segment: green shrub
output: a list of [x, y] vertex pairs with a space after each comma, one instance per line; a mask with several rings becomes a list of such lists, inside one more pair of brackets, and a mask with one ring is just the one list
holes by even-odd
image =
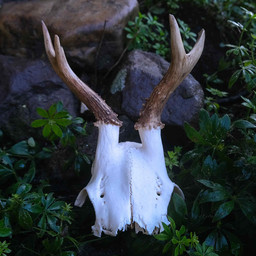
[[161, 234], [155, 235], [155, 238], [161, 241], [167, 241], [163, 249], [163, 253], [168, 253], [166, 252], [171, 251], [173, 256], [184, 255], [186, 252], [186, 255], [197, 256], [218, 256], [218, 254], [214, 253], [213, 247], [212, 246], [208, 246], [204, 243], [201, 245], [196, 234], [191, 232], [189, 234], [183, 224], [179, 229], [177, 229], [175, 221], [170, 217], [168, 217], [170, 224], [169, 226], [162, 222], [164, 230]]
[[[229, 252], [234, 255], [241, 255], [243, 249], [243, 245], [252, 246], [252, 241], [243, 234], [255, 235], [256, 217], [256, 201], [254, 196], [256, 192], [255, 184], [256, 172], [256, 145], [255, 120], [250, 121], [240, 119], [233, 122], [227, 114], [220, 118], [216, 113], [211, 116], [206, 110], [201, 110], [199, 118], [199, 131], [185, 123], [185, 131], [189, 139], [194, 143], [194, 147], [183, 156], [181, 162], [181, 171], [176, 177], [178, 184], [182, 187], [187, 198], [187, 206], [181, 197], [174, 194], [169, 210], [169, 215], [180, 225], [184, 224], [190, 230], [197, 233], [204, 241], [207, 246], [213, 246], [216, 251], [224, 255]], [[244, 105], [253, 109], [251, 103], [245, 100]]]
[[78, 135], [86, 135], [86, 124], [82, 118], [78, 117], [73, 118], [63, 107], [63, 103], [59, 102], [54, 104], [47, 110], [41, 108], [37, 108], [38, 115], [42, 117], [42, 119], [38, 119], [32, 122], [31, 126], [35, 128], [43, 128], [42, 133], [43, 137], [47, 139], [52, 143], [52, 147], [48, 147], [48, 152], [54, 152], [57, 148], [56, 143], [60, 142], [63, 147], [69, 147], [71, 150], [70, 159], [66, 162], [73, 162], [75, 170], [79, 172], [83, 164], [90, 164], [90, 159], [84, 154], [78, 150], [77, 146], [76, 139]]
[[22, 141], [9, 148], [4, 147], [0, 148], [0, 182], [1, 186], [0, 195], [0, 237], [4, 238], [6, 242], [0, 243], [1, 256], [11, 252], [12, 250], [13, 255], [75, 255], [75, 251], [70, 251], [69, 248], [74, 248], [77, 244], [76, 240], [70, 236], [67, 231], [72, 220], [71, 213], [71, 206], [63, 201], [56, 199], [53, 194], [44, 192], [45, 186], [48, 186], [43, 182], [38, 184], [35, 182], [36, 168], [41, 159], [49, 158], [49, 152], [42, 150], [31, 137], [30, 139]]
[[[162, 24], [158, 22], [157, 16], [152, 16], [151, 13], [146, 14], [139, 13], [139, 14], [134, 21], [129, 21], [128, 25], [125, 29], [127, 32], [127, 38], [130, 40], [128, 50], [137, 49], [141, 49], [145, 51], [151, 51], [156, 53], [161, 56], [165, 57], [167, 59], [170, 55], [169, 37], [169, 33], [164, 28]], [[196, 34], [192, 32], [188, 25], [181, 20], [179, 18], [178, 21], [180, 27], [180, 31], [183, 38], [183, 42], [185, 50], [188, 51], [192, 49], [191, 42], [196, 41]]]

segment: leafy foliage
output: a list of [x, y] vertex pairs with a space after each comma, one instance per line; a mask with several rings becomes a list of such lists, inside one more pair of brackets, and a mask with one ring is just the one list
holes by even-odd
[[[187, 124], [184, 126], [187, 136], [194, 144], [194, 148], [186, 153], [182, 158], [181, 163], [182, 171], [178, 174], [177, 178], [181, 187], [185, 187], [191, 201], [189, 207], [184, 203], [181, 197], [173, 196], [171, 207], [169, 214], [179, 223], [187, 223], [188, 227], [194, 231], [199, 232], [200, 236], [204, 237], [206, 245], [214, 247], [216, 251], [221, 253], [229, 251], [234, 255], [240, 255], [243, 247], [240, 234], [245, 233], [247, 228], [251, 225], [256, 226], [256, 201], [253, 195], [255, 194], [256, 160], [255, 162], [256, 147], [255, 124], [247, 120], [240, 119], [233, 122], [227, 114], [220, 118], [216, 113], [211, 116], [206, 110], [201, 110], [199, 118], [199, 131]], [[246, 100], [245, 103], [252, 107]], [[193, 180], [197, 181], [196, 187]], [[182, 186], [182, 180], [186, 182]], [[242, 219], [244, 224], [240, 225]]]
[[[129, 49], [141, 49], [145, 51], [154, 51], [158, 54], [166, 58], [170, 55], [169, 44], [169, 39], [168, 41], [169, 34], [164, 28], [162, 24], [158, 22], [157, 16], [152, 16], [151, 13], [146, 14], [139, 13], [139, 14], [134, 21], [129, 21], [128, 26], [124, 29], [128, 32], [126, 37], [130, 40], [129, 45]], [[192, 32], [188, 25], [184, 22], [178, 18], [178, 20], [180, 27], [180, 31], [183, 38], [184, 48], [188, 51], [192, 49], [190, 42], [196, 41], [196, 34]]]
[[51, 142], [53, 147], [46, 149], [50, 152], [54, 152], [57, 147], [55, 143], [59, 141], [63, 147], [68, 147], [71, 149], [72, 153], [68, 162], [73, 162], [76, 171], [79, 172], [83, 163], [90, 164], [90, 160], [87, 155], [80, 152], [77, 147], [76, 140], [76, 135], [86, 135], [86, 124], [82, 118], [78, 117], [73, 118], [63, 107], [63, 103], [59, 102], [51, 106], [48, 111], [41, 108], [37, 108], [37, 112], [43, 119], [38, 119], [32, 122], [31, 126], [35, 128], [39, 128], [43, 127], [42, 133], [43, 137], [47, 139]]
[[187, 254], [185, 255], [198, 256], [196, 255], [201, 256], [205, 255], [210, 256], [215, 256], [219, 255], [213, 252], [213, 247], [209, 246], [208, 246], [204, 243], [201, 245], [196, 234], [191, 232], [189, 234], [183, 224], [180, 228], [181, 229], [177, 229], [175, 221], [170, 217], [168, 217], [170, 224], [169, 226], [164, 223], [162, 223], [164, 230], [161, 234], [157, 235], [155, 235], [155, 238], [161, 241], [167, 241], [163, 249], [163, 253], [165, 253], [171, 250], [173, 256], [184, 255], [185, 252]]
[[3, 256], [7, 256], [7, 254], [11, 253], [11, 250], [8, 248], [9, 244], [5, 242], [7, 241], [2, 241], [4, 242], [0, 242], [0, 255]]
[[151, 51], [155, 48], [156, 53], [160, 55], [165, 56], [169, 53], [168, 41], [167, 39], [168, 35], [167, 31], [163, 29], [163, 25], [158, 22], [158, 18], [156, 16], [152, 16], [149, 12], [147, 15], [140, 13], [139, 14], [134, 21], [128, 21], [128, 25], [125, 29], [127, 32], [127, 38], [130, 39], [129, 49], [141, 49], [147, 51]]
[[54, 197], [53, 193], [43, 193], [46, 184], [33, 184], [36, 174], [36, 166], [41, 159], [50, 158], [48, 152], [40, 149], [39, 145], [31, 138], [26, 141], [22, 141], [8, 148], [0, 148], [0, 185], [6, 189], [0, 191], [0, 237], [5, 238], [5, 242], [0, 243], [0, 252], [2, 249], [2, 255], [12, 252], [16, 255], [75, 255], [75, 253], [67, 250], [66, 246], [74, 247], [77, 243], [75, 239], [69, 236], [66, 230], [71, 223], [72, 219], [71, 214], [71, 206], [63, 201], [60, 201]]

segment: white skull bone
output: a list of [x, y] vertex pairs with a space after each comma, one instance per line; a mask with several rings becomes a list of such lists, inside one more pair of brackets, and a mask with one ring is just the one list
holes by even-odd
[[42, 22], [46, 52], [53, 67], [56, 72], [77, 96], [94, 114], [97, 120], [96, 125], [99, 129], [98, 142], [95, 158], [92, 168], [92, 176], [89, 183], [79, 194], [74, 205], [82, 206], [88, 194], [94, 207], [96, 218], [95, 224], [92, 228], [94, 235], [101, 236], [102, 231], [106, 234], [115, 236], [119, 230], [124, 231], [128, 226], [134, 227], [136, 232], [142, 231], [147, 234], [155, 234], [162, 230], [162, 222], [168, 224], [167, 215], [167, 210], [174, 188], [182, 197], [183, 194], [179, 187], [169, 179], [165, 166], [164, 155], [161, 137], [161, 129], [163, 125], [160, 120], [162, 110], [170, 95], [181, 82], [191, 71], [200, 57], [203, 49], [205, 35], [203, 30], [199, 33], [199, 38], [190, 53], [186, 54], [182, 42], [177, 23], [174, 17], [170, 14], [171, 42], [172, 62], [165, 76], [155, 88], [141, 111], [140, 118], [134, 127], [139, 131], [141, 143], [127, 142], [119, 143], [119, 130], [122, 123], [118, 120], [117, 116], [105, 102], [73, 73], [67, 62], [63, 49], [60, 44], [58, 36], [55, 35], [54, 46], [52, 44], [49, 33], [44, 23]]
[[87, 192], [94, 207], [96, 215], [96, 220], [95, 224], [92, 228], [95, 236], [101, 236], [102, 230], [105, 234], [112, 235], [116, 235], [118, 230], [126, 230], [128, 225], [135, 225], [135, 232], [141, 231], [148, 234], [158, 233], [162, 228], [162, 222], [169, 223], [166, 217], [168, 206], [174, 187], [178, 187], [168, 177], [165, 165], [163, 148], [161, 138], [161, 129], [141, 129], [139, 132], [142, 144], [130, 142], [119, 143], [119, 127], [111, 124], [101, 124], [99, 127], [99, 134], [96, 154], [92, 170], [92, 177], [88, 185], [81, 191], [76, 200], [75, 205], [79, 206], [83, 205]]

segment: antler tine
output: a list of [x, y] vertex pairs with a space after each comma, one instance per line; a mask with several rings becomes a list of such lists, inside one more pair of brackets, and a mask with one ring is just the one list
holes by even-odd
[[178, 25], [173, 15], [169, 15], [171, 38], [171, 47], [172, 59], [171, 64], [167, 72], [163, 78], [160, 82], [154, 89], [149, 99], [147, 99], [146, 103], [141, 111], [139, 120], [135, 125], [136, 129], [158, 127], [164, 128], [160, 120], [163, 109], [170, 95], [185, 78], [191, 71], [198, 61], [202, 53], [204, 45], [205, 38], [205, 34], [204, 30], [201, 30], [198, 36], [197, 42], [191, 51], [187, 55], [184, 48]]
[[71, 91], [92, 111], [95, 116], [96, 120], [101, 123], [110, 124], [121, 126], [122, 122], [117, 118], [117, 114], [113, 112], [111, 108], [107, 105], [103, 99], [86, 85], [85, 83], [80, 80], [72, 70], [69, 65], [66, 58], [63, 48], [60, 43], [59, 37], [55, 34], [54, 41], [54, 47], [53, 45], [47, 28], [44, 22], [42, 20], [42, 27], [44, 38], [44, 42], [47, 55], [55, 71], [59, 76], [68, 86]]

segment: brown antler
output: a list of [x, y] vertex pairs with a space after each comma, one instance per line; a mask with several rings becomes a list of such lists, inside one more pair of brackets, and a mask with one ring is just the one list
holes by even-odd
[[170, 24], [171, 40], [171, 49], [172, 59], [171, 64], [167, 72], [163, 78], [160, 82], [154, 89], [150, 97], [147, 101], [142, 110], [138, 121], [135, 125], [135, 128], [138, 129], [142, 128], [163, 127], [163, 125], [160, 120], [163, 109], [170, 95], [185, 78], [191, 71], [196, 64], [200, 57], [202, 53], [204, 45], [205, 35], [204, 29], [200, 31], [199, 36], [195, 45], [193, 49], [186, 55], [180, 34], [178, 25], [173, 15], [169, 15]]
[[104, 100], [77, 77], [70, 67], [68, 63], [63, 49], [60, 43], [59, 37], [55, 34], [54, 42], [54, 46], [53, 46], [47, 27], [42, 20], [42, 26], [44, 38], [44, 42], [47, 55], [55, 71], [63, 81], [67, 84], [70, 89], [93, 113], [97, 121], [107, 124], [111, 124], [121, 126], [122, 122], [117, 118], [117, 114], [113, 112], [111, 108], [106, 104]]

